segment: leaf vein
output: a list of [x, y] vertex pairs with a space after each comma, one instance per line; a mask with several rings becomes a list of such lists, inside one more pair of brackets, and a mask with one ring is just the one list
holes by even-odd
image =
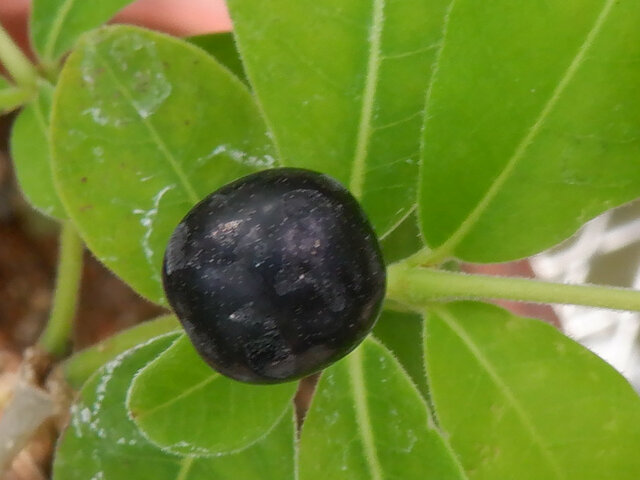
[[417, 55], [428, 52], [440, 47], [440, 42], [436, 42], [424, 47], [413, 50], [404, 52], [387, 54], [382, 55], [381, 60], [391, 60], [404, 58]]
[[314, 74], [341, 95], [345, 96], [349, 95], [349, 92], [345, 91], [344, 86], [339, 84], [330, 76], [306, 57], [306, 56], [300, 53], [289, 41], [283, 39], [278, 41], [278, 45], [280, 49], [287, 52], [292, 58], [296, 60], [311, 73]]
[[402, 157], [386, 162], [382, 164], [369, 167], [366, 171], [370, 173], [370, 172], [374, 172], [382, 169], [389, 168], [402, 163], [410, 163], [415, 160], [410, 156], [402, 156]]
[[372, 127], [372, 130], [379, 131], [391, 128], [406, 123], [410, 122], [418, 117], [422, 118], [424, 115], [424, 110], [420, 110], [398, 120], [377, 126]]

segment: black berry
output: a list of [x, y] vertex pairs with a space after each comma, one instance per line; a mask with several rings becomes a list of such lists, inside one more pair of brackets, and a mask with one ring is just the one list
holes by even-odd
[[385, 271], [377, 239], [359, 204], [341, 184], [325, 175], [302, 169], [282, 168], [262, 171], [237, 180], [212, 193], [190, 211], [173, 232], [164, 258], [163, 279], [166, 295], [198, 352], [215, 370], [238, 380], [257, 383], [282, 382], [311, 374], [338, 360], [358, 345], [370, 331], [378, 315], [385, 289]]

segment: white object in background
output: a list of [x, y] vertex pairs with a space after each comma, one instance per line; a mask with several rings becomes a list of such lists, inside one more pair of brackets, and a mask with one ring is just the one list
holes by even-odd
[[[554, 308], [567, 335], [584, 345], [607, 361], [630, 381], [636, 390], [640, 392], [640, 314], [557, 304]], [[611, 226], [612, 212], [608, 212], [587, 223], [574, 237], [558, 247], [531, 258], [531, 265], [538, 278], [545, 280], [573, 284], [586, 283], [590, 273], [593, 261], [598, 258], [640, 243], [640, 217], [619, 225]], [[631, 285], [626, 285], [640, 290], [640, 258], [630, 258], [629, 262], [635, 262], [635, 276]]]

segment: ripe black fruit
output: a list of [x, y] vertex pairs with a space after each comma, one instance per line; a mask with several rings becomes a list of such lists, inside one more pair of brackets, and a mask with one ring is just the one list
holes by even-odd
[[193, 208], [174, 230], [165, 254], [163, 270], [164, 287], [169, 301], [199, 353], [212, 367], [225, 375], [245, 382], [274, 383], [298, 378], [319, 370], [341, 358], [358, 345], [371, 329], [378, 315], [385, 288], [385, 271], [377, 239], [360, 206], [347, 190], [328, 176], [306, 170], [282, 168], [263, 171], [242, 178], [215, 191]]

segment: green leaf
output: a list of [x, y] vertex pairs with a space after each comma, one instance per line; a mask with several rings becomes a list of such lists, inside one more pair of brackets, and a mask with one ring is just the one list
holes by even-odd
[[102, 29], [84, 37], [66, 62], [55, 97], [52, 121], [54, 172], [62, 200], [85, 242], [97, 257], [143, 295], [156, 302], [165, 302], [160, 277], [163, 253], [173, 229], [192, 206], [215, 189], [241, 176], [274, 164], [273, 148], [255, 103], [246, 87], [204, 51], [184, 41], [134, 27], [116, 26]]
[[386, 2], [382, 0], [331, 1], [293, 0], [229, 0], [229, 4], [241, 53], [250, 79], [272, 129], [284, 163], [328, 173], [346, 185], [361, 200], [379, 236], [389, 231], [411, 211], [416, 201], [419, 147], [425, 95], [442, 30], [442, 23], [449, 0]]
[[640, 458], [637, 454], [640, 444], [640, 399], [623, 377], [601, 359], [541, 321], [517, 317], [495, 306], [461, 301], [435, 310], [426, 317], [426, 363], [431, 392], [440, 425], [448, 434], [452, 445], [472, 479], [516, 478], [520, 480], [535, 479], [597, 479], [636, 480], [640, 471]]
[[433, 425], [423, 398], [393, 356], [383, 346], [369, 338], [348, 357], [327, 369], [322, 376], [302, 430], [299, 465], [301, 480], [346, 479], [350, 480], [421, 479], [457, 480], [466, 478], [449, 447]]
[[279, 421], [290, 405], [296, 390], [296, 382], [273, 385], [252, 385], [230, 379], [215, 371], [200, 358], [184, 334], [175, 344], [140, 372], [133, 383], [128, 398], [128, 408], [133, 419], [151, 441], [163, 448], [174, 453], [190, 455], [217, 455], [243, 449], [266, 435]]
[[171, 332], [181, 332], [181, 326], [174, 315], [166, 315], [156, 319], [145, 322], [125, 330], [90, 347], [75, 353], [62, 364], [65, 378], [73, 388], [79, 389], [88, 378], [103, 365], [118, 355], [152, 338]]
[[574, 233], [584, 222], [610, 208], [640, 196], [640, 98], [637, 94], [640, 76], [637, 60], [640, 55], [640, 2], [603, 0], [527, 2], [458, 0], [447, 21], [447, 33], [428, 100], [424, 144], [420, 207], [422, 230], [428, 245], [439, 250], [431, 257], [441, 259], [451, 255], [468, 261], [499, 262], [531, 255], [557, 243]]
[[195, 36], [187, 38], [189, 42], [201, 48], [206, 51], [211, 55], [219, 62], [226, 67], [240, 79], [246, 82], [246, 73], [235, 44], [234, 38], [232, 32], [226, 32], [222, 33], [208, 34]]
[[129, 418], [124, 405], [130, 381], [137, 371], [166, 348], [174, 337], [170, 335], [153, 340], [149, 343], [123, 353], [107, 365], [84, 386], [77, 404], [73, 406], [70, 424], [59, 442], [53, 470], [55, 480], [85, 480], [89, 479], [112, 480], [136, 479], [173, 480], [230, 480], [259, 478], [266, 480], [281, 480], [294, 478], [294, 423], [291, 409], [283, 416], [281, 421], [266, 438], [240, 453], [212, 458], [201, 458], [173, 455], [159, 449], [148, 442]]
[[418, 251], [424, 246], [420, 234], [417, 223], [417, 218], [414, 212], [406, 218], [392, 231], [387, 235], [380, 239], [380, 244], [386, 264], [388, 265], [403, 259]]
[[421, 338], [423, 333], [423, 321], [419, 314], [411, 312], [403, 312], [385, 309], [377, 321], [373, 331], [374, 336], [389, 349], [409, 375], [424, 397], [428, 399], [428, 390], [425, 371]]
[[110, 19], [122, 8], [133, 1], [131, 0], [102, 0], [95, 2], [83, 0], [33, 0], [32, 13], [30, 19], [30, 29], [32, 44], [41, 59], [47, 63], [54, 61], [71, 48], [80, 35], [101, 25]]
[[17, 178], [23, 193], [30, 203], [41, 212], [58, 219], [66, 219], [66, 213], [57, 193], [53, 181], [49, 139], [50, 117], [53, 88], [43, 83], [40, 87], [38, 96], [20, 112], [14, 123], [11, 134], [10, 143], [11, 153]]

